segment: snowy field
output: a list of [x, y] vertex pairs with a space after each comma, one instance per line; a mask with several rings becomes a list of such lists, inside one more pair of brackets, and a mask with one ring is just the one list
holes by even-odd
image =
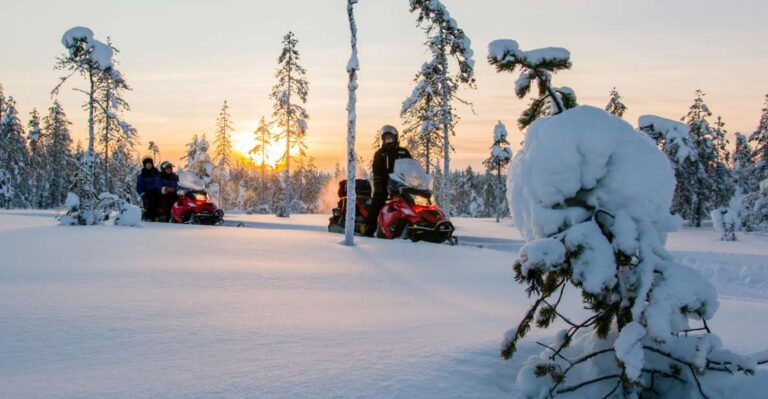
[[[228, 220], [244, 222], [244, 228], [145, 224], [141, 227], [56, 227], [52, 212], [0, 211], [0, 398], [227, 398], [352, 397], [397, 398], [516, 398], [515, 375], [528, 353], [540, 351], [530, 340], [510, 362], [499, 359], [498, 350], [503, 333], [518, 322], [529, 301], [509, 268], [522, 242], [518, 231], [505, 221], [456, 219], [460, 247], [359, 238], [355, 248], [338, 245], [343, 237], [325, 232], [327, 216], [302, 214], [286, 220], [268, 216], [234, 215]], [[744, 353], [768, 349], [768, 237], [742, 234], [739, 242], [721, 242], [714, 230], [684, 230], [671, 236], [668, 247], [679, 260], [704, 272], [720, 290], [720, 309], [710, 325], [723, 338], [725, 347]], [[705, 380], [710, 389], [733, 398], [766, 398], [768, 394], [750, 394], [768, 375], [763, 368], [754, 378], [738, 377], [732, 386]], [[579, 297], [567, 297], [566, 312], [579, 312]], [[532, 338], [545, 339], [558, 329], [533, 332]]]

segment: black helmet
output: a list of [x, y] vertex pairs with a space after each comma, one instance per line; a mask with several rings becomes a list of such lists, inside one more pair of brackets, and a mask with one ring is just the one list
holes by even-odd
[[399, 134], [397, 130], [394, 126], [388, 125], [384, 125], [380, 130], [380, 136], [383, 140], [384, 135], [390, 135], [394, 136], [396, 143], [398, 139]]
[[160, 170], [163, 171], [168, 167], [174, 167], [174, 166], [171, 162], [167, 161], [163, 161], [160, 166]]
[[142, 166], [144, 166], [148, 163], [152, 164], [154, 167], [154, 161], [152, 157], [144, 157], [142, 161]]

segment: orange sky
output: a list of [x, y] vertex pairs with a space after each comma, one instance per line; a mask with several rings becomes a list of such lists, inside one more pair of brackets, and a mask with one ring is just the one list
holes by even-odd
[[[125, 118], [138, 128], [143, 144], [152, 139], [160, 145], [162, 156], [177, 161], [185, 143], [194, 133], [211, 132], [222, 101], [228, 100], [238, 139], [253, 132], [260, 117], [271, 115], [269, 95], [282, 35], [291, 28], [296, 34], [310, 83], [308, 147], [320, 167], [328, 170], [345, 155], [346, 113], [346, 61], [348, 57], [348, 35], [345, 8], [341, 2], [319, 1], [162, 1], [102, 2], [79, 0], [72, 3], [54, 2], [42, 8], [35, 2], [17, 2], [3, 6], [13, 18], [4, 18], [4, 29], [19, 36], [5, 41], [0, 66], [0, 81], [17, 100], [25, 121], [32, 107], [47, 108], [51, 101], [48, 94], [60, 74], [52, 70], [55, 56], [63, 51], [58, 39], [65, 30], [76, 25], [89, 26], [101, 40], [109, 34], [120, 51], [120, 67], [135, 90], [127, 97], [133, 109]], [[475, 114], [459, 103], [460, 120], [455, 141], [454, 167], [480, 166], [488, 151], [495, 123], [500, 119], [507, 124], [515, 149], [522, 138], [514, 123], [526, 102], [513, 97], [514, 76], [495, 73], [486, 63], [487, 42], [499, 38], [516, 38], [523, 48], [562, 46], [571, 49], [574, 69], [555, 77], [555, 84], [571, 86], [583, 104], [605, 106], [611, 87], [617, 86], [630, 110], [625, 117], [634, 125], [639, 115], [649, 113], [677, 119], [684, 114], [698, 87], [708, 93], [707, 101], [714, 113], [722, 115], [730, 132], [751, 132], [757, 124], [764, 95], [768, 90], [768, 47], [755, 41], [768, 36], [764, 17], [768, 12], [765, 1], [739, 1], [705, 7], [700, 1], [686, 0], [671, 2], [652, 0], [632, 4], [603, 0], [550, 1], [531, 7], [529, 2], [504, 0], [443, 1], [474, 43], [478, 90], [459, 93], [474, 104]], [[361, 66], [358, 99], [359, 152], [369, 159], [374, 133], [383, 124], [401, 125], [398, 115], [402, 101], [409, 95], [414, 74], [426, 58], [422, 35], [404, 1], [363, 0], [357, 7]], [[66, 88], [60, 97], [73, 123], [75, 138], [84, 138], [86, 113], [80, 109], [84, 97]], [[83, 85], [76, 78], [69, 87]]]

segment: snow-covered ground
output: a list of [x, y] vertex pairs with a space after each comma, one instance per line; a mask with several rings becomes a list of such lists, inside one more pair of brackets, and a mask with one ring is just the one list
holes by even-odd
[[[233, 215], [230, 219], [244, 222], [244, 228], [144, 224], [139, 228], [109, 226], [87, 227], [58, 227], [48, 211], [0, 211], [0, 398], [169, 398], [238, 397], [515, 398], [515, 374], [528, 354], [540, 351], [529, 341], [510, 363], [499, 359], [498, 349], [503, 333], [519, 321], [529, 302], [510, 267], [523, 239], [508, 221], [456, 219], [460, 247], [358, 238], [357, 248], [340, 246], [342, 236], [325, 232], [327, 217], [320, 215], [297, 215], [287, 220], [268, 216]], [[720, 290], [720, 310], [710, 324], [723, 339], [726, 347], [744, 353], [768, 348], [768, 237], [741, 234], [738, 242], [721, 242], [714, 230], [685, 230], [671, 235], [668, 247], [681, 261], [703, 271]], [[768, 376], [762, 369], [757, 376], [723, 388], [733, 397], [743, 398]], [[564, 310], [579, 313], [579, 297], [572, 297]], [[558, 330], [534, 331], [532, 338], [546, 338]]]

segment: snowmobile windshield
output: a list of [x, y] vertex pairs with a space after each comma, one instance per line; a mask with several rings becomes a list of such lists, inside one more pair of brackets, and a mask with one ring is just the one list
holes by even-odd
[[195, 201], [208, 201], [208, 197], [206, 193], [204, 192], [200, 192], [194, 191], [196, 192], [192, 192], [191, 195]]
[[390, 175], [391, 180], [408, 187], [420, 190], [432, 190], [432, 177], [426, 174], [424, 170], [416, 160], [412, 159], [399, 159], [395, 161], [394, 170]]
[[194, 190], [205, 190], [205, 185], [203, 180], [193, 173], [188, 171], [181, 171], [178, 173], [179, 179], [178, 183], [180, 186]]

